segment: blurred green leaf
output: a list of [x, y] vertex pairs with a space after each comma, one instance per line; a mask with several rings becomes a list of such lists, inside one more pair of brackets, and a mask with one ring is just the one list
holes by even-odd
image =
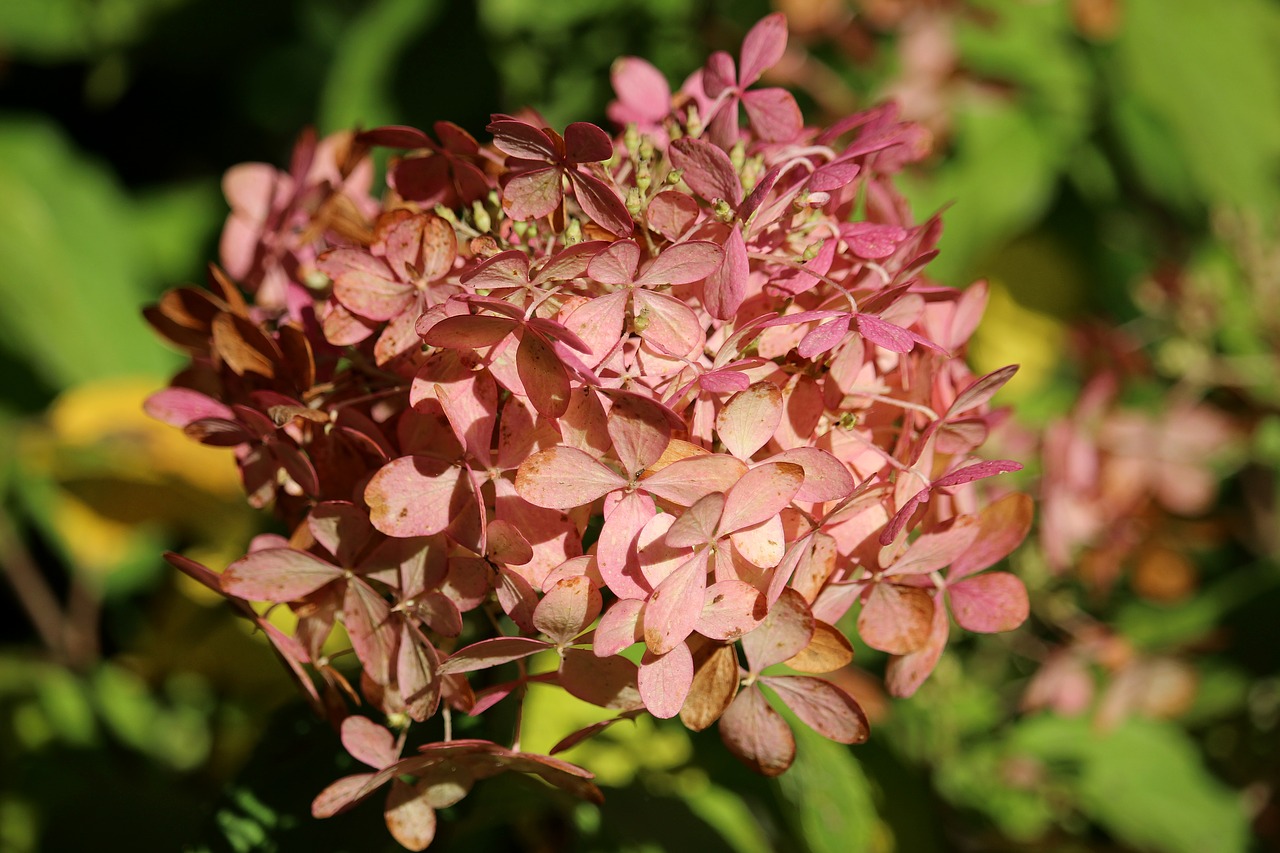
[[[438, 0], [380, 0], [370, 5], [349, 24], [339, 44], [322, 92], [320, 106], [320, 126], [326, 133], [357, 126], [368, 127], [407, 120], [398, 115], [390, 95], [391, 81], [405, 47], [439, 15], [443, 4]], [[456, 85], [456, 81], [439, 81], [439, 85]]]
[[[1200, 190], [1196, 197], [1275, 210], [1278, 195], [1276, 179], [1280, 166], [1280, 53], [1275, 49], [1280, 32], [1280, 8], [1264, 0], [1225, 0], [1211, 4], [1194, 0], [1127, 0], [1124, 6], [1125, 23], [1116, 46], [1116, 71], [1112, 97], [1123, 138], [1148, 188], [1167, 200], [1184, 205], [1189, 201], [1179, 173], [1183, 162]], [[1162, 147], [1166, 147], [1170, 155], [1152, 163]]]
[[1280, 580], [1272, 573], [1242, 567], [1216, 580], [1187, 601], [1174, 605], [1167, 605], [1138, 600], [1127, 601], [1112, 621], [1116, 629], [1139, 649], [1160, 650], [1189, 643], [1203, 637], [1222, 623], [1228, 612], [1280, 586]]
[[147, 297], [147, 265], [140, 251], [130, 201], [103, 168], [80, 155], [53, 124], [43, 119], [0, 119], [0, 232], [0, 296], [6, 305], [0, 319], [5, 346], [51, 384], [62, 387], [93, 378], [129, 373], [161, 375], [175, 365], [176, 357], [161, 347], [138, 314]]
[[1249, 825], [1241, 799], [1217, 780], [1203, 764], [1189, 735], [1170, 723], [1131, 718], [1109, 733], [1095, 731], [1088, 720], [1044, 716], [1026, 720], [1016, 728], [1010, 746], [1061, 768], [1065, 762], [1075, 782], [1081, 810], [1123, 842], [1137, 847], [1172, 853], [1232, 853], [1248, 849]]
[[0, 53], [43, 61], [57, 61], [85, 56], [100, 48], [120, 45], [136, 40], [146, 32], [146, 24], [155, 15], [178, 5], [187, 0], [5, 0], [0, 6]]
[[1004, 836], [1022, 842], [1032, 841], [1048, 832], [1059, 815], [1055, 810], [1053, 801], [1040, 789], [1034, 786], [1012, 784], [1007, 774], [1008, 758], [1007, 751], [998, 739], [974, 742], [970, 747], [935, 767], [934, 778], [939, 792], [951, 802], [984, 814], [994, 822]]
[[227, 208], [217, 181], [206, 180], [171, 184], [141, 194], [136, 198], [134, 228], [139, 244], [139, 249], [152, 280], [173, 284], [200, 276], [208, 259], [216, 256], [216, 247], [213, 242]]
[[793, 821], [798, 835], [804, 839], [811, 853], [862, 853], [892, 849], [892, 844], [877, 811], [869, 781], [849, 747], [829, 740], [787, 713], [797, 744], [796, 758], [791, 768], [777, 779], [778, 786], [789, 807], [785, 812]]
[[976, 272], [975, 265], [1004, 242], [1034, 226], [1050, 205], [1059, 178], [1088, 132], [1092, 81], [1083, 57], [1072, 41], [1065, 5], [1000, 2], [993, 20], [958, 24], [957, 39], [965, 69], [996, 85], [971, 90], [957, 97], [952, 150], [944, 162], [903, 182], [915, 210], [923, 217], [953, 202], [939, 246], [941, 255], [930, 265], [931, 276], [952, 286], [964, 285]]
[[769, 853], [773, 849], [761, 827], [760, 823], [747, 804], [739, 795], [729, 789], [712, 784], [704, 784], [683, 792], [681, 798], [694, 814], [719, 834], [735, 853]]

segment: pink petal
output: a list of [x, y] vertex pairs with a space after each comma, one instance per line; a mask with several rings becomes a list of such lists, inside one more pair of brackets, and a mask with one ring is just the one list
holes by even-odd
[[944, 650], [948, 639], [950, 624], [946, 608], [939, 606], [934, 608], [926, 641], [920, 648], [903, 656], [891, 658], [886, 669], [886, 685], [891, 695], [898, 697], [910, 697], [934, 669]]
[[649, 651], [656, 655], [664, 655], [683, 643], [693, 630], [701, 611], [706, 584], [708, 558], [706, 550], [700, 550], [659, 584], [646, 603], [643, 619], [644, 638]]
[[721, 199], [736, 207], [743, 201], [743, 189], [737, 172], [727, 154], [717, 146], [703, 139], [685, 137], [671, 143], [669, 153], [675, 168], [682, 170], [682, 179], [697, 194], [707, 200]]
[[771, 457], [766, 462], [788, 462], [800, 465], [804, 471], [804, 481], [795, 496], [795, 500], [821, 502], [840, 500], [852, 493], [855, 485], [852, 475], [846, 465], [827, 451], [812, 447], [797, 447]]
[[928, 638], [936, 604], [925, 589], [882, 582], [873, 584], [871, 594], [864, 603], [857, 622], [858, 633], [865, 642], [872, 647], [891, 654], [904, 655], [921, 648]]
[[601, 610], [601, 594], [584, 575], [559, 581], [539, 602], [533, 613], [533, 623], [535, 628], [547, 636], [558, 645], [564, 645], [570, 642], [594, 620]]
[[[463, 626], [461, 613], [455, 601], [443, 592], [431, 591], [417, 599], [417, 614], [431, 630], [445, 637], [456, 637], [460, 635]], [[415, 667], [421, 667], [420, 654], [413, 654], [411, 661]], [[401, 651], [401, 661], [410, 660], [405, 657], [407, 650], [402, 644]], [[402, 679], [399, 684], [404, 688], [408, 682]], [[416, 643], [411, 645], [415, 649], [424, 644]]]
[[712, 493], [700, 499], [673, 522], [665, 537], [666, 544], [675, 548], [691, 547], [710, 544], [715, 538], [715, 530], [723, 511], [725, 497], [719, 493]]
[[232, 563], [220, 576], [220, 587], [226, 594], [249, 600], [282, 602], [296, 600], [341, 577], [343, 570], [305, 552], [289, 548], [270, 548], [254, 552]]
[[543, 422], [535, 423], [535, 416], [526, 400], [511, 395], [503, 404], [500, 421], [496, 464], [503, 469], [515, 468], [539, 447], [549, 443], [555, 444], [555, 431]]
[[532, 558], [526, 563], [517, 563], [513, 560], [504, 561], [509, 565], [519, 565], [521, 573], [541, 589], [547, 573], [566, 560], [581, 555], [581, 534], [566, 512], [534, 506], [520, 497], [511, 480], [499, 477], [494, 483], [495, 493], [494, 509], [497, 520], [508, 523], [522, 535], [532, 550]]
[[860, 167], [857, 163], [850, 160], [837, 160], [825, 164], [814, 171], [807, 182], [806, 187], [810, 192], [830, 192], [848, 185], [860, 173]]
[[454, 519], [474, 504], [474, 495], [462, 469], [437, 458], [425, 456], [406, 456], [392, 461], [378, 470], [365, 488], [364, 498], [370, 509], [370, 520], [375, 528], [390, 536], [405, 537], [433, 535], [446, 529]]
[[764, 521], [751, 526], [734, 531], [730, 536], [736, 553], [755, 566], [761, 568], [771, 568], [778, 565], [784, 556], [786, 546], [784, 529], [780, 516], [774, 515]]
[[1009, 460], [994, 460], [981, 462], [961, 468], [946, 475], [933, 482], [932, 488], [944, 488], [964, 484], [1002, 473], [1011, 472], [1022, 470], [1022, 464]]
[[969, 548], [952, 562], [948, 578], [951, 583], [989, 567], [1011, 553], [1025, 538], [1030, 530], [1034, 512], [1034, 507], [1030, 496], [1020, 493], [1012, 493], [985, 507], [980, 515], [981, 527], [974, 541]]
[[1019, 370], [1019, 365], [1009, 365], [979, 378], [964, 389], [956, 398], [946, 413], [948, 418], [954, 415], [958, 415], [970, 409], [987, 403], [1013, 376]]
[[907, 238], [907, 231], [897, 226], [868, 222], [854, 222], [841, 226], [841, 233], [853, 252], [859, 257], [870, 259], [881, 259], [889, 257], [896, 251], [899, 244]]
[[535, 630], [532, 619], [538, 600], [537, 594], [530, 581], [523, 576], [504, 567], [498, 569], [498, 581], [495, 587], [495, 595], [504, 612], [511, 618], [522, 631], [531, 633]]
[[567, 158], [576, 163], [593, 162], [607, 160], [613, 155], [613, 145], [611, 137], [602, 128], [587, 122], [574, 122], [567, 126], [563, 135]]
[[767, 614], [767, 607], [763, 595], [751, 585], [738, 580], [726, 580], [709, 585], [705, 592], [702, 610], [697, 620], [695, 630], [704, 636], [723, 641], [734, 641], [757, 628]]
[[705, 339], [704, 331], [696, 313], [687, 305], [668, 294], [645, 290], [636, 290], [633, 295], [636, 327], [645, 341], [660, 351], [679, 358], [688, 357], [701, 347]]
[[849, 320], [848, 316], [842, 316], [819, 325], [807, 333], [797, 346], [796, 351], [802, 358], [813, 359], [835, 348], [844, 340], [849, 330]]
[[929, 500], [932, 491], [931, 487], [926, 487], [918, 492], [903, 504], [885, 526], [878, 537], [878, 542], [883, 546], [887, 546], [895, 541], [920, 504]]
[[761, 677], [762, 682], [774, 690], [782, 701], [804, 722], [820, 734], [839, 743], [852, 744], [865, 742], [869, 735], [869, 725], [863, 711], [856, 701], [837, 686], [828, 681], [808, 676]]
[[787, 462], [770, 462], [758, 466], [745, 473], [726, 495], [724, 510], [718, 526], [719, 535], [724, 535], [759, 523], [776, 514], [791, 503], [803, 482], [804, 470], [801, 466]]
[[[715, 51], [708, 58], [703, 68], [694, 74], [686, 84], [686, 91], [699, 75], [701, 88], [707, 100], [717, 98], [724, 90], [736, 86], [737, 76], [733, 57], [724, 51]], [[704, 105], [699, 103], [700, 108]]]
[[659, 459], [670, 441], [672, 427], [665, 410], [661, 405], [637, 394], [623, 393], [616, 395], [608, 416], [607, 427], [614, 449], [620, 460], [624, 471], [634, 474], [641, 472]]
[[627, 239], [613, 242], [608, 247], [593, 258], [587, 268], [587, 276], [598, 282], [618, 286], [629, 285], [632, 281], [639, 263], [640, 251], [635, 240]]
[[231, 167], [223, 176], [221, 186], [224, 196], [233, 209], [246, 215], [253, 220], [260, 223], [269, 215], [276, 188], [278, 177], [283, 177], [274, 167], [263, 163], [244, 163]]
[[788, 588], [775, 601], [760, 626], [742, 638], [742, 644], [751, 672], [758, 673], [770, 666], [786, 661], [806, 648], [812, 639], [815, 629], [815, 621], [808, 604], [798, 592]]
[[907, 330], [869, 314], [856, 314], [856, 323], [858, 332], [865, 338], [880, 346], [895, 352], [903, 353], [911, 351], [915, 345], [915, 340]]
[[620, 599], [612, 604], [603, 614], [594, 632], [592, 645], [593, 653], [600, 657], [610, 657], [641, 641], [638, 623], [645, 602], [641, 599]]
[[590, 503], [611, 491], [626, 487], [627, 481], [585, 452], [570, 447], [560, 446], [539, 452], [528, 458], [517, 471], [516, 488], [521, 497], [537, 506], [558, 509], [568, 509]]
[[313, 507], [307, 519], [308, 529], [318, 543], [336, 557], [340, 566], [353, 567], [357, 559], [374, 535], [367, 516], [363, 510], [348, 502], [338, 501], [326, 501]]
[[540, 264], [533, 279], [535, 285], [558, 281], [565, 281], [578, 278], [584, 275], [592, 259], [601, 251], [612, 244], [605, 241], [586, 241], [568, 246]]
[[542, 336], [527, 331], [522, 337], [516, 355], [517, 370], [530, 402], [539, 414], [557, 419], [567, 411], [571, 386], [562, 358]]
[[455, 349], [471, 349], [491, 346], [503, 340], [516, 328], [516, 322], [508, 318], [489, 315], [459, 315], [445, 318], [436, 323], [422, 336], [424, 341], [430, 345]]
[[883, 572], [884, 576], [896, 576], [910, 574], [927, 574], [947, 566], [967, 549], [979, 534], [980, 526], [977, 518], [970, 516], [959, 516], [948, 526], [937, 531], [921, 535]]
[[803, 117], [794, 96], [787, 90], [779, 88], [767, 88], [745, 92], [742, 97], [742, 105], [746, 111], [752, 128], [765, 142], [789, 142], [798, 136], [803, 127]]
[[595, 367], [608, 356], [621, 337], [626, 315], [628, 294], [624, 289], [582, 302], [564, 321], [564, 325], [575, 333], [590, 348], [592, 355], [585, 360], [589, 367]]
[[436, 812], [426, 800], [418, 786], [411, 786], [399, 779], [393, 779], [384, 810], [384, 820], [391, 835], [401, 846], [411, 851], [424, 851], [435, 838], [437, 823]]
[[771, 708], [759, 688], [753, 685], [740, 692], [720, 719], [719, 730], [724, 743], [732, 753], [754, 771], [766, 776], [778, 776], [789, 768], [795, 756], [795, 741], [790, 729], [781, 716]]
[[628, 492], [607, 512], [597, 545], [597, 560], [600, 574], [612, 592], [622, 598], [646, 598], [651, 588], [646, 584], [642, 584], [643, 576], [638, 560], [637, 537], [641, 530], [656, 514], [652, 499], [640, 492]]
[[396, 315], [409, 303], [414, 293], [412, 285], [398, 280], [387, 264], [363, 250], [349, 249], [336, 249], [325, 254], [317, 263], [317, 267], [333, 278], [334, 296], [349, 309], [362, 316], [375, 320], [385, 321]]
[[643, 655], [638, 674], [638, 689], [645, 706], [651, 714], [661, 719], [668, 719], [678, 714], [688, 694], [694, 676], [692, 656], [687, 646], [681, 642], [665, 654], [658, 656], [649, 651]]
[[716, 418], [716, 432], [731, 454], [743, 460], [748, 460], [771, 439], [782, 418], [782, 392], [775, 383], [766, 380], [751, 385], [748, 389], [733, 396], [723, 407]]
[[311, 813], [314, 818], [324, 818], [336, 815], [365, 797], [376, 788], [369, 785], [376, 777], [375, 773], [362, 773], [344, 777], [327, 786], [321, 793], [316, 796], [311, 805]]
[[752, 27], [745, 37], [741, 48], [738, 84], [743, 88], [749, 86], [757, 80], [763, 72], [780, 61], [785, 51], [787, 40], [787, 24], [785, 15], [779, 12], [764, 17]]
[[646, 219], [648, 226], [670, 241], [675, 241], [685, 234], [698, 218], [700, 207], [692, 197], [676, 190], [664, 190], [656, 195], [650, 202], [646, 211]]
[[541, 640], [523, 637], [498, 637], [475, 643], [457, 651], [442, 662], [438, 671], [439, 675], [468, 672], [489, 668], [528, 657], [539, 652], [553, 647], [551, 643]]
[[434, 715], [439, 698], [440, 683], [436, 676], [439, 662], [435, 649], [406, 621], [401, 626], [396, 672], [396, 682], [409, 715], [415, 720], [421, 722]]
[[637, 286], [682, 285], [702, 280], [719, 268], [724, 258], [724, 253], [720, 246], [710, 241], [690, 241], [669, 246], [658, 255], [635, 281]]
[[590, 218], [614, 235], [622, 237], [630, 235], [634, 230], [634, 224], [624, 203], [617, 193], [609, 184], [594, 176], [573, 170], [569, 175], [578, 203]]
[[641, 484], [644, 490], [662, 499], [681, 506], [691, 506], [709, 494], [728, 491], [747, 471], [747, 467], [740, 459], [724, 454], [706, 454], [681, 459], [642, 479]]
[[495, 519], [487, 523], [487, 530], [485, 554], [492, 561], [509, 565], [525, 565], [533, 559], [533, 549], [519, 528], [505, 520]]
[[512, 249], [495, 255], [462, 275], [458, 281], [463, 284], [476, 289], [494, 289], [525, 285], [528, 281], [529, 265], [529, 258], [524, 252]]
[[[784, 555], [775, 568], [766, 591], [766, 600], [771, 603], [777, 600], [798, 569], [810, 563], [815, 534], [809, 533], [787, 544]], [[813, 601], [817, 592], [804, 583], [805, 578], [798, 578], [795, 587], [807, 601]], [[821, 580], [825, 583], [825, 577]]]
[[563, 170], [558, 167], [546, 167], [523, 172], [511, 176], [502, 187], [502, 201], [504, 210], [512, 219], [523, 221], [549, 215], [561, 204], [563, 197], [562, 179]]
[[996, 633], [1015, 629], [1025, 621], [1029, 614], [1029, 603], [1026, 589], [1021, 580], [1007, 572], [991, 572], [965, 579], [947, 587], [950, 597], [951, 611], [959, 625], [967, 630], [982, 633]]
[[675, 547], [666, 542], [666, 538], [676, 519], [670, 512], [656, 514], [644, 524], [635, 542], [636, 554], [640, 567], [640, 577], [636, 579], [645, 590], [644, 596], [684, 563], [690, 553], [687, 547]]
[[385, 599], [364, 581], [357, 577], [351, 579], [347, 584], [342, 608], [343, 622], [356, 655], [364, 667], [365, 675], [376, 683], [384, 686], [390, 684], [397, 641], [397, 626], [390, 619], [390, 609]]
[[487, 372], [469, 372], [459, 380], [434, 386], [436, 395], [453, 430], [472, 458], [486, 465], [490, 460], [493, 432], [497, 418], [498, 391], [492, 375]]
[[144, 404], [144, 409], [148, 415], [167, 424], [181, 428], [196, 420], [204, 418], [219, 418], [225, 420], [234, 420], [234, 414], [228, 406], [206, 395], [191, 389], [180, 387], [171, 387], [149, 396]]
[[[662, 119], [671, 110], [671, 92], [668, 84], [661, 72], [645, 60], [633, 57], [622, 57], [614, 61], [611, 70], [611, 83], [622, 108], [617, 113], [625, 113], [626, 117], [620, 123], [624, 124], [630, 121], [653, 123]], [[612, 109], [609, 117], [618, 120]]]
[[721, 320], [732, 319], [745, 298], [750, 269], [745, 242], [740, 225], [734, 227], [725, 240], [725, 259], [720, 268], [705, 281], [703, 290], [706, 310], [714, 317]]
[[492, 122], [486, 129], [494, 135], [493, 145], [505, 153], [515, 157], [534, 160], [554, 160], [558, 155], [547, 134], [532, 125], [513, 119], [500, 119]]
[[399, 757], [399, 752], [395, 745], [395, 738], [389, 730], [363, 716], [353, 715], [343, 720], [340, 729], [342, 743], [347, 752], [360, 761], [378, 770], [395, 763]]
[[356, 344], [368, 338], [377, 327], [377, 322], [357, 315], [337, 301], [330, 301], [322, 320], [322, 324], [325, 340], [335, 346], [347, 346]]
[[825, 275], [829, 272], [835, 257], [838, 240], [828, 238], [823, 241], [816, 255], [802, 265], [808, 272], [796, 271], [784, 278], [774, 279], [771, 285], [793, 295], [805, 292], [811, 289], [822, 280], [817, 275]]
[[637, 665], [621, 656], [598, 657], [586, 649], [566, 648], [560, 668], [558, 682], [569, 693], [575, 697], [600, 707], [619, 710], [629, 710], [643, 707], [638, 690], [637, 678], [638, 674]]

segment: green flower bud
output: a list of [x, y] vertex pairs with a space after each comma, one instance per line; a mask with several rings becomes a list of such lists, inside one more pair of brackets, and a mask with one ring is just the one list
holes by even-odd
[[472, 215], [476, 230], [482, 233], [488, 233], [492, 226], [491, 218], [488, 212], [479, 200], [474, 200], [472, 206]]

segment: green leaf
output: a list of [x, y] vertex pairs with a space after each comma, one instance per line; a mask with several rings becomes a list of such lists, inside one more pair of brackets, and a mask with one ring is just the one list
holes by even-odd
[[926, 216], [948, 204], [955, 203], [946, 216], [939, 257], [930, 266], [930, 275], [947, 284], [963, 285], [978, 271], [975, 266], [1003, 243], [1034, 226], [1051, 204], [1056, 184], [1088, 133], [1092, 79], [1082, 53], [1073, 46], [1069, 20], [1062, 4], [1027, 4], [1002, 2], [989, 21], [960, 23], [955, 32], [964, 67], [980, 78], [1009, 86], [1008, 94], [975, 87], [955, 99], [953, 137], [946, 161], [921, 176], [903, 175], [902, 183], [918, 216]]
[[173, 283], [184, 281], [202, 281], [208, 255], [228, 209], [217, 180], [205, 180], [167, 186], [139, 195], [135, 205], [135, 230], [141, 255], [152, 280]]
[[0, 120], [0, 230], [0, 294], [6, 309], [0, 313], [0, 327], [5, 347], [53, 386], [64, 387], [90, 379], [122, 374], [165, 374], [177, 359], [163, 348], [140, 317], [140, 306], [149, 299], [147, 265], [139, 250], [131, 202], [106, 171], [77, 152], [52, 123], [44, 119]]
[[89, 56], [108, 48], [132, 42], [146, 34], [146, 26], [153, 17], [187, 0], [5, 0], [0, 6], [0, 51], [12, 57], [51, 62]]
[[[1148, 189], [1170, 200], [1185, 203], [1186, 198], [1169, 198], [1165, 181], [1180, 189], [1181, 179], [1173, 162], [1143, 166], [1143, 160], [1159, 147], [1159, 141], [1148, 136], [1158, 126], [1166, 136], [1162, 143], [1178, 153], [1202, 194], [1221, 202], [1275, 209], [1278, 199], [1275, 178], [1280, 162], [1280, 59], [1274, 47], [1280, 30], [1280, 9], [1264, 0], [1224, 0], [1212, 4], [1194, 0], [1129, 0], [1124, 7], [1125, 24], [1116, 45], [1112, 101], [1116, 106], [1123, 143], [1127, 144]], [[1135, 124], [1137, 114], [1153, 125]]]
[[[389, 96], [392, 80], [404, 50], [413, 38], [427, 28], [440, 13], [443, 5], [439, 0], [381, 0], [371, 4], [348, 25], [334, 58], [321, 96], [320, 124], [326, 133], [357, 126], [368, 127], [405, 120], [397, 111]], [[458, 81], [438, 81], [438, 85], [459, 85]]]
[[712, 784], [704, 784], [682, 792], [681, 798], [693, 814], [718, 833], [735, 853], [768, 853], [773, 849], [759, 821], [746, 802], [737, 794], [729, 789]]
[[1276, 588], [1279, 581], [1276, 576], [1257, 567], [1253, 570], [1242, 568], [1222, 577], [1185, 602], [1174, 605], [1164, 605], [1138, 600], [1128, 602], [1116, 616], [1114, 623], [1118, 631], [1140, 649], [1159, 650], [1186, 644], [1205, 636], [1219, 626], [1228, 612]]
[[791, 817], [798, 835], [803, 838], [812, 853], [858, 853], [887, 850], [892, 847], [888, 831], [878, 814], [870, 783], [850, 747], [826, 739], [785, 711], [797, 742], [796, 758], [790, 769], [777, 778], [777, 784], [789, 807], [785, 812]]
[[1224, 853], [1247, 850], [1249, 834], [1248, 821], [1241, 799], [1213, 776], [1203, 764], [1189, 735], [1170, 723], [1131, 718], [1109, 733], [1097, 733], [1086, 719], [1065, 719], [1046, 716], [1031, 719], [1018, 726], [1010, 746], [1051, 763], [1073, 767], [1079, 809], [1118, 839], [1135, 847], [1173, 853], [1199, 853], [1206, 850]]

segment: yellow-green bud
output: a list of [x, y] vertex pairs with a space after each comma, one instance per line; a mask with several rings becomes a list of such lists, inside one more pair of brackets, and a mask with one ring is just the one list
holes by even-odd
[[492, 226], [491, 218], [488, 212], [479, 200], [474, 200], [472, 206], [472, 214], [476, 230], [481, 233], [485, 233], [489, 232]]

